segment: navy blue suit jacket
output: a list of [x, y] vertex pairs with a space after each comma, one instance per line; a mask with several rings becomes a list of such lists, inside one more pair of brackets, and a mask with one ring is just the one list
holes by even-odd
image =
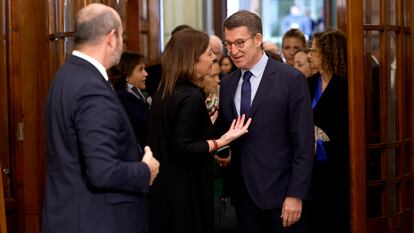
[[129, 118], [134, 131], [136, 138], [142, 148], [147, 144], [147, 139], [148, 117], [150, 109], [148, 104], [133, 94], [129, 92], [125, 89], [116, 89], [117, 95], [125, 110]]
[[114, 91], [95, 67], [84, 59], [72, 55], [68, 60], [57, 72], [47, 98], [45, 117], [46, 123], [47, 151], [47, 175], [43, 215], [42, 233], [64, 232], [71, 233], [75, 232], [82, 233], [98, 232], [103, 233], [136, 232], [147, 232], [146, 194], [149, 188], [150, 173], [148, 166], [141, 162], [142, 151], [135, 139], [133, 130], [126, 114]]
[[[310, 198], [310, 192], [314, 144], [313, 116], [311, 107], [308, 87], [305, 78], [300, 72], [293, 68], [269, 58], [248, 116], [253, 118], [248, 133], [231, 144], [232, 154], [232, 162], [230, 168], [232, 172], [233, 198], [237, 200], [240, 189], [244, 183], [250, 196], [256, 205], [263, 209], [281, 208], [286, 195], [306, 199]], [[228, 127], [233, 119], [237, 117], [237, 113], [234, 101], [235, 92], [242, 72], [237, 70], [222, 79], [220, 94], [220, 100], [219, 125]]]

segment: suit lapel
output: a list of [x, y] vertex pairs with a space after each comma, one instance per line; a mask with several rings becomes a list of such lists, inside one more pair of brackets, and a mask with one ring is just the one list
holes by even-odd
[[263, 99], [266, 95], [272, 85], [273, 82], [276, 78], [276, 72], [270, 63], [275, 61], [272, 59], [268, 59], [264, 72], [257, 91], [253, 100], [251, 108], [249, 113], [249, 117], [253, 116], [254, 114], [257, 110], [261, 103]]

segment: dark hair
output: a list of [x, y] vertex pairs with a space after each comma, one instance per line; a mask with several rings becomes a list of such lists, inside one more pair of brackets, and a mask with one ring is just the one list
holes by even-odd
[[75, 24], [75, 48], [76, 48], [83, 44], [96, 42], [103, 37], [113, 30], [115, 30], [117, 37], [118, 35], [120, 26], [121, 28], [121, 23], [114, 13], [109, 7], [95, 7], [96, 5], [95, 3], [94, 6], [86, 7], [82, 8], [78, 13], [76, 17]]
[[343, 78], [346, 78], [347, 72], [347, 43], [345, 34], [340, 31], [336, 30], [330, 30], [320, 33], [315, 33], [313, 40], [314, 40], [318, 49], [320, 50], [322, 66], [323, 68], [336, 74]]
[[192, 29], [185, 29], [187, 30], [182, 30], [174, 34], [168, 42], [163, 53], [161, 60], [161, 65], [163, 69], [161, 81], [159, 86], [159, 90], [163, 98], [164, 98], [173, 94], [177, 81], [189, 81], [196, 84], [196, 80], [197, 78], [195, 68], [199, 58], [206, 50], [209, 44], [209, 37], [206, 33]]
[[242, 26], [246, 26], [251, 35], [251, 36], [255, 36], [258, 33], [263, 34], [262, 31], [262, 22], [260, 17], [254, 13], [251, 12], [246, 10], [242, 10], [233, 14], [227, 18], [224, 22], [223, 28], [226, 29], [231, 30]]
[[122, 57], [121, 55], [120, 61], [117, 65], [110, 68], [108, 74], [113, 84], [115, 89], [126, 89], [127, 85], [127, 79], [133, 72], [133, 71], [137, 65], [146, 63], [145, 57], [142, 54], [134, 52], [130, 52], [126, 51], [127, 52], [123, 52]]
[[279, 56], [279, 54], [269, 50], [270, 51], [266, 51], [264, 52], [268, 55], [267, 56], [279, 62], [283, 63], [283, 59], [282, 58], [280, 54]]
[[283, 34], [282, 43], [282, 49], [285, 39], [290, 38], [295, 38], [299, 39], [302, 43], [304, 49], [306, 46], [306, 39], [303, 33], [303, 32], [296, 28], [292, 28], [285, 32], [284, 36]]
[[233, 62], [229, 55], [225, 54], [220, 58], [220, 60], [218, 62], [221, 67], [221, 65], [224, 59], [228, 59], [229, 60], [231, 65], [231, 69], [230, 73], [236, 70], [237, 68]]
[[171, 32], [171, 36], [172, 36], [176, 33], [182, 30], [190, 29], [194, 29], [192, 27], [186, 24], [181, 24], [183, 25], [179, 25], [174, 28]]

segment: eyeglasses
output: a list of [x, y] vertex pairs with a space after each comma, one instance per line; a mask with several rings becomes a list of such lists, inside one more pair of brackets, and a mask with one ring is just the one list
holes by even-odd
[[231, 46], [234, 45], [238, 48], [242, 48], [244, 47], [244, 43], [248, 40], [254, 38], [252, 37], [245, 39], [241, 39], [237, 40], [234, 42], [223, 41], [222, 43], [227, 50], [229, 50], [233, 47]]
[[310, 53], [318, 51], [318, 49], [313, 48], [309, 48], [309, 51]]

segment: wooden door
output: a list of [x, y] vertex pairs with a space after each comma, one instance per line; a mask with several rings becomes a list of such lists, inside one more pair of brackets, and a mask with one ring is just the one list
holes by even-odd
[[17, 217], [16, 232], [40, 232], [40, 219], [42, 204], [44, 184], [44, 168], [45, 148], [43, 120], [44, 105], [48, 84], [47, 72], [48, 60], [46, 34], [46, 5], [30, 0], [9, 1], [9, 15], [10, 20], [8, 33], [9, 43], [7, 48], [9, 59], [8, 63], [9, 95], [9, 109], [10, 149], [14, 164], [11, 172], [16, 194]]
[[15, 182], [12, 181], [12, 170], [14, 173], [13, 161], [10, 150], [9, 129], [9, 99], [8, 76], [7, 62], [8, 64], [7, 44], [8, 40], [6, 31], [7, 27], [6, 27], [8, 20], [8, 13], [5, 0], [0, 0], [0, 24], [2, 29], [0, 35], [1, 35], [0, 56], [0, 130], [1, 134], [0, 141], [0, 163], [2, 167], [0, 171], [0, 176], [2, 180], [5, 202], [7, 208], [8, 218], [7, 217], [9, 229], [12, 229], [16, 227], [16, 201]]
[[413, 125], [414, 120], [413, 109], [413, 81], [414, 76], [412, 68], [414, 64], [412, 59], [414, 39], [411, 32], [414, 25], [412, 17], [413, 5], [409, 0], [380, 0], [346, 1], [337, 1], [338, 17], [338, 26], [347, 32], [348, 39], [349, 87], [350, 145], [351, 173], [351, 221], [353, 233], [377, 232], [390, 233], [414, 232], [413, 221], [413, 166], [414, 157], [413, 144]]
[[[19, 90], [19, 79], [12, 79], [12, 74], [16, 74], [19, 67], [12, 61], [17, 59], [11, 55], [15, 52], [10, 48], [12, 43], [12, 38], [17, 34], [9, 32], [12, 26], [11, 22], [16, 15], [11, 15], [11, 8], [16, 7], [10, 2], [5, 0], [1, 0], [0, 11], [1, 15], [0, 19], [1, 27], [1, 36], [2, 42], [0, 46], [0, 69], [1, 74], [0, 79], [0, 130], [1, 134], [0, 141], [0, 159], [2, 166], [0, 173], [3, 180], [5, 205], [6, 209], [7, 222], [8, 232], [18, 232], [19, 228], [18, 223], [21, 218], [22, 220], [24, 206], [18, 201], [22, 196], [22, 189], [19, 189], [18, 184], [21, 173], [17, 171], [17, 162], [21, 153], [21, 144], [18, 142], [22, 140], [23, 133], [22, 128], [23, 124], [21, 120], [21, 104], [20, 97], [16, 95]], [[18, 211], [19, 208], [23, 211]]]
[[160, 1], [158, 0], [131, 0], [127, 1], [126, 14], [126, 29], [127, 31], [125, 41], [125, 48], [128, 50], [139, 52], [143, 54], [148, 60], [149, 64], [159, 63], [160, 55]]

